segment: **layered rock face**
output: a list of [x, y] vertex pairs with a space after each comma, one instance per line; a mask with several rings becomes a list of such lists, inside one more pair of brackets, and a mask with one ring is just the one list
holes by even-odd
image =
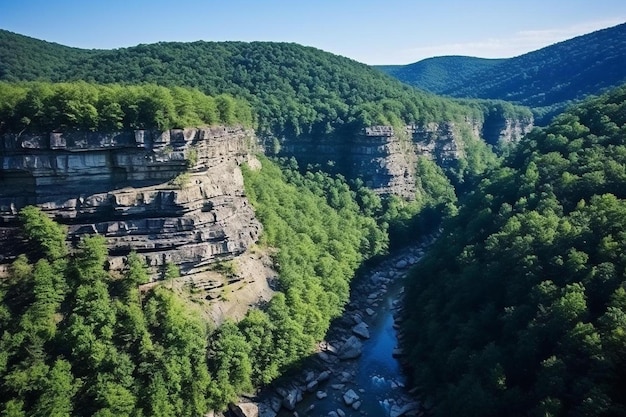
[[0, 232], [0, 253], [9, 258], [14, 252], [16, 215], [23, 206], [36, 204], [58, 221], [68, 226], [70, 239], [76, 242], [84, 233], [99, 233], [107, 238], [113, 268], [121, 267], [122, 258], [132, 250], [143, 254], [155, 270], [166, 262], [174, 262], [184, 271], [217, 259], [227, 258], [241, 253], [258, 239], [261, 228], [244, 194], [243, 181], [239, 165], [250, 158], [256, 147], [256, 140], [252, 131], [239, 128], [213, 128], [172, 130], [160, 132], [142, 130], [109, 134], [84, 132], [60, 133], [38, 136], [4, 135], [0, 143], [0, 214], [2, 221]]
[[329, 163], [335, 165], [335, 170], [350, 178], [361, 178], [365, 184], [379, 194], [394, 194], [410, 199], [414, 198], [416, 185], [415, 170], [416, 161], [419, 156], [425, 156], [433, 160], [444, 169], [454, 168], [465, 155], [465, 144], [464, 135], [493, 144], [507, 142], [516, 142], [526, 133], [532, 129], [532, 120], [518, 120], [498, 119], [478, 121], [468, 119], [461, 123], [445, 122], [406, 126], [404, 132], [395, 132], [391, 126], [374, 126], [365, 129], [354, 137], [337, 140], [320, 141], [310, 140], [286, 141], [282, 145], [281, 154], [296, 157], [302, 165], [315, 164], [327, 167]]

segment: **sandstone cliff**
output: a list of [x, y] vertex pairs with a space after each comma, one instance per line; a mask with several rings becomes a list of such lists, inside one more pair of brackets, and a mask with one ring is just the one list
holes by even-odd
[[173, 262], [186, 271], [214, 260], [228, 258], [241, 253], [258, 239], [261, 228], [244, 194], [243, 181], [239, 167], [257, 148], [253, 132], [239, 128], [214, 128], [174, 130], [162, 132], [142, 131], [103, 134], [80, 132], [33, 136], [5, 135], [0, 140], [0, 260], [9, 258], [21, 250], [15, 230], [17, 212], [25, 205], [36, 204], [58, 221], [68, 226], [70, 239], [76, 241], [82, 234], [98, 232], [107, 238], [113, 268], [120, 268], [123, 257], [133, 249], [145, 256], [154, 271], [166, 262]]
[[[245, 197], [239, 164], [250, 159], [258, 144], [253, 132], [239, 128], [177, 129], [164, 132], [144, 131], [109, 133], [73, 132], [34, 136], [22, 135], [4, 135], [0, 141], [0, 263], [5, 262], [25, 250], [16, 231], [18, 210], [27, 205], [36, 204], [58, 221], [67, 225], [71, 240], [75, 242], [85, 233], [100, 233], [108, 239], [112, 268], [120, 268], [124, 256], [133, 250], [143, 254], [155, 272], [166, 262], [176, 263], [185, 272], [199, 271], [204, 264], [241, 254], [258, 238], [261, 227]], [[531, 120], [488, 119], [484, 122], [469, 120], [459, 123], [446, 122], [407, 126], [404, 132], [396, 132], [389, 126], [373, 126], [352, 137], [323, 141], [284, 141], [281, 154], [295, 156], [303, 166], [309, 163], [325, 165], [329, 163], [349, 178], [361, 177], [367, 186], [382, 194], [392, 193], [411, 199], [416, 195], [415, 163], [418, 156], [427, 156], [444, 168], [453, 169], [464, 156], [467, 137], [482, 138], [490, 143], [516, 141], [533, 126]]]
[[492, 145], [519, 141], [527, 133], [532, 129], [533, 123], [531, 119], [511, 119], [490, 117], [483, 121], [468, 119], [460, 123], [448, 122], [423, 124], [406, 126], [404, 132], [395, 132], [391, 126], [373, 126], [365, 129], [357, 135], [343, 140], [313, 140], [283, 141], [280, 155], [295, 156], [301, 165], [316, 164], [323, 166], [334, 165], [333, 169], [350, 178], [360, 177], [367, 186], [380, 194], [396, 194], [410, 199], [415, 197], [415, 163], [418, 156], [425, 156], [433, 160], [444, 169], [455, 169], [461, 160], [466, 156], [465, 149], [468, 140], [482, 140]]

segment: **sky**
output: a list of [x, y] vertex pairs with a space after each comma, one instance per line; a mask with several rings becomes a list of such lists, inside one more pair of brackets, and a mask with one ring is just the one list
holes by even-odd
[[580, 35], [626, 22], [626, 0], [433, 0], [333, 0], [138, 0], [0, 0], [0, 28], [31, 37], [74, 47], [93, 49], [109, 49], [165, 41], [270, 41], [293, 42], [314, 47], [372, 65], [412, 63], [433, 56], [464, 55], [488, 58], [505, 58], [520, 55]]

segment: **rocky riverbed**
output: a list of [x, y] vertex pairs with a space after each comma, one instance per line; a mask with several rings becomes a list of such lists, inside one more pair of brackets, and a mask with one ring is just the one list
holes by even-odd
[[351, 300], [342, 316], [333, 322], [326, 339], [319, 344], [317, 352], [304, 362], [302, 370], [296, 374], [278, 381], [275, 386], [259, 394], [258, 400], [231, 406], [231, 413], [236, 416], [257, 417], [328, 416], [332, 417], [377, 416], [393, 417], [422, 415], [426, 412], [423, 406], [415, 397], [415, 392], [408, 388], [399, 361], [403, 356], [401, 345], [402, 334], [398, 334], [402, 317], [404, 290], [402, 281], [410, 267], [419, 261], [434, 237], [430, 236], [418, 245], [403, 249], [354, 279]]

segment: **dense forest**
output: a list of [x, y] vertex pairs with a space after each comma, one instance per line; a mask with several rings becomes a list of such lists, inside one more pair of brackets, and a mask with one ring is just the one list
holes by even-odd
[[456, 217], [448, 221], [440, 241], [410, 278], [407, 299], [411, 300], [405, 329], [415, 382], [436, 405], [436, 416], [565, 416], [625, 415], [626, 407], [624, 384], [626, 365], [626, 292], [624, 247], [626, 243], [626, 87], [622, 87], [559, 116], [549, 127], [535, 130], [524, 139], [501, 167], [490, 173], [467, 198]]
[[[187, 43], [165, 42], [111, 50], [81, 50], [53, 44], [0, 30], [0, 81], [44, 81], [63, 82], [80, 80], [105, 84], [113, 83], [128, 84], [150, 83], [168, 87], [181, 86], [192, 87], [212, 96], [227, 94], [247, 100], [252, 106], [258, 118], [259, 133], [291, 138], [302, 136], [317, 138], [333, 136], [337, 139], [348, 137], [366, 126], [383, 124], [398, 126], [411, 123], [435, 121], [459, 121], [469, 117], [480, 121], [491, 106], [488, 102], [474, 102], [462, 105], [457, 102], [420, 91], [405, 85], [373, 68], [355, 61], [313, 48], [290, 43], [252, 42], [200, 42]], [[526, 115], [527, 109], [515, 108]]]
[[[131, 252], [122, 271], [108, 270], [105, 239], [88, 235], [70, 249], [65, 229], [31, 206], [20, 211], [22, 236], [32, 250], [16, 259], [0, 284], [0, 414], [4, 416], [195, 416], [224, 407], [239, 395], [270, 382], [309, 353], [347, 303], [351, 279], [359, 265], [446, 222], [439, 242], [409, 278], [404, 333], [413, 379], [424, 398], [432, 399], [436, 416], [565, 415], [626, 415], [623, 379], [626, 375], [626, 259], [622, 254], [626, 236], [626, 86], [570, 110], [545, 128], [536, 129], [499, 161], [483, 144], [465, 142], [467, 158], [457, 172], [445, 172], [429, 158], [416, 158], [417, 190], [414, 201], [373, 194], [361, 181], [298, 166], [294, 159], [272, 160], [261, 158], [262, 169], [243, 168], [245, 191], [264, 229], [260, 244], [271, 248], [279, 272], [277, 293], [267, 305], [250, 310], [243, 320], [215, 327], [196, 312], [184, 291], [171, 285], [179, 272], [169, 267], [165, 279], [145, 293], [138, 287], [150, 279], [143, 258]], [[288, 43], [240, 42], [160, 43], [113, 50], [80, 50], [0, 31], [0, 133], [43, 132], [59, 130], [114, 131], [132, 129], [163, 129], [215, 124], [242, 124], [274, 137], [345, 138], [366, 126], [527, 116], [528, 109], [500, 101], [451, 100], [418, 91], [364, 65], [316, 49]], [[459, 96], [500, 97], [534, 106], [539, 115], [622, 80], [623, 25], [493, 65], [502, 69], [483, 86], [476, 77], [492, 70], [475, 68], [476, 91], [459, 90]], [[466, 192], [458, 209], [457, 191]], [[572, 82], [561, 80], [557, 66]]]
[[[103, 238], [97, 235], [85, 237], [71, 253], [65, 242], [65, 231], [33, 206], [21, 210], [24, 233], [41, 259], [21, 256], [11, 265], [9, 278], [1, 282], [0, 327], [0, 395], [3, 415], [166, 416], [198, 416], [210, 408], [221, 409], [241, 393], [270, 381], [292, 363], [311, 351], [315, 342], [323, 337], [331, 319], [339, 314], [348, 298], [350, 277], [365, 258], [385, 252], [388, 243], [386, 234], [371, 217], [362, 214], [356, 195], [342, 179], [319, 173], [302, 176], [295, 169], [281, 168], [264, 159], [262, 171], [245, 171], [246, 189], [265, 227], [264, 241], [277, 249], [276, 262], [280, 267], [280, 291], [263, 310], [253, 310], [238, 324], [228, 322], [216, 329], [195, 314], [184, 295], [171, 290], [167, 280], [146, 294], [139, 294], [138, 285], [147, 282], [149, 277], [142, 257], [131, 253], [124, 271], [120, 275], [106, 270], [107, 253]], [[357, 197], [363, 206], [375, 211], [381, 200], [363, 188]]]
[[451, 83], [455, 83], [459, 79], [466, 79], [478, 72], [486, 70], [498, 64], [502, 63], [506, 59], [491, 59], [462, 56], [442, 56], [424, 59], [411, 64], [403, 65], [383, 65], [374, 67], [396, 78], [402, 82], [424, 90], [439, 94], [449, 88]]
[[[502, 60], [494, 65], [488, 65], [481, 69], [476, 65], [487, 63], [467, 56], [452, 61], [448, 56], [423, 61], [393, 69], [389, 73], [410, 84], [436, 93], [454, 97], [494, 99], [499, 99], [532, 107], [535, 114], [538, 125], [546, 125], [552, 117], [564, 110], [567, 106], [588, 96], [597, 94], [626, 82], [626, 23], [561, 42], [517, 57]], [[459, 64], [459, 59], [464, 64], [470, 65], [466, 70], [450, 72], [449, 67], [454, 64]], [[445, 71], [440, 71], [436, 64], [442, 61]]]
[[0, 134], [8, 132], [17, 133], [34, 133], [77, 130], [107, 132], [138, 129], [154, 129], [163, 130], [174, 128], [195, 127], [219, 124], [229, 125], [238, 124], [251, 128], [254, 123], [252, 109], [246, 101], [226, 95], [208, 96], [195, 89], [179, 87], [168, 88], [152, 84], [143, 84], [138, 86], [100, 85], [79, 81], [70, 83], [33, 82], [17, 83], [0, 82]]

